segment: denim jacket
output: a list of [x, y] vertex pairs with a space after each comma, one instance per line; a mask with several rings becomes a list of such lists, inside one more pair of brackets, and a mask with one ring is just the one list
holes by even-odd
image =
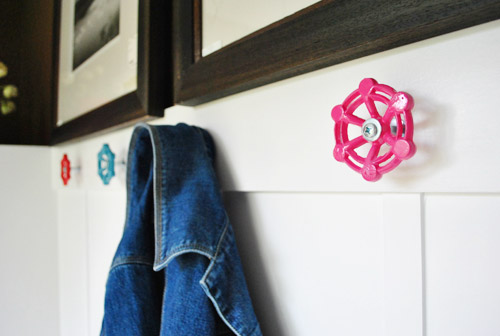
[[124, 232], [112, 263], [106, 286], [105, 309], [101, 335], [135, 335], [203, 336], [216, 335], [262, 336], [260, 328], [253, 310], [231, 226], [224, 208], [213, 166], [214, 154], [214, 144], [208, 133], [202, 129], [182, 124], [175, 126], [153, 126], [139, 123], [134, 129], [129, 150], [127, 176], [127, 211]]

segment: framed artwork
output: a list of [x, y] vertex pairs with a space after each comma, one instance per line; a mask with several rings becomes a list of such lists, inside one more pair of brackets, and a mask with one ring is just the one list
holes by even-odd
[[55, 0], [54, 30], [56, 34], [54, 50], [54, 100], [55, 112], [53, 119], [52, 143], [55, 144], [113, 128], [127, 125], [142, 120], [163, 116], [164, 109], [172, 104], [171, 56], [171, 7], [169, 1], [139, 0]]
[[[196, 105], [287, 78], [433, 37], [500, 18], [500, 0], [424, 0], [420, 1], [406, 0], [397, 1], [389, 0], [328, 0], [320, 1], [239, 39], [207, 55], [202, 57], [203, 4], [210, 0], [173, 0], [174, 40], [174, 103], [188, 105]], [[231, 20], [235, 26], [241, 19], [236, 15]]]

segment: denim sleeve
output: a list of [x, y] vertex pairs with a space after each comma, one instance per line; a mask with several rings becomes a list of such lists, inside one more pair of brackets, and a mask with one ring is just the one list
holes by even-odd
[[103, 321], [101, 336], [128, 335], [160, 335], [162, 301], [162, 295], [164, 284], [163, 274], [152, 271], [152, 264], [131, 262], [126, 264], [117, 265], [109, 273], [106, 291], [105, 308], [105, 317]]

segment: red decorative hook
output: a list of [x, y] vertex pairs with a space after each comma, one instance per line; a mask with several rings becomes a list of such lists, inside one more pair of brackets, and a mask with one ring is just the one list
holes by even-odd
[[63, 182], [64, 185], [66, 186], [71, 177], [71, 163], [69, 159], [68, 158], [67, 154], [64, 154], [62, 159], [61, 162], [61, 178]]

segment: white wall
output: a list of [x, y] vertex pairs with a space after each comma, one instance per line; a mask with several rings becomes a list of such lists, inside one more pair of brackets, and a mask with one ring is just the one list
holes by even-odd
[[58, 250], [57, 241], [56, 193], [52, 188], [49, 177], [52, 171], [50, 149], [46, 147], [12, 146], [1, 145], [0, 150], [0, 320], [0, 335], [59, 335], [59, 304], [58, 287], [59, 283], [57, 255]]
[[[218, 154], [217, 167], [230, 217], [234, 226], [252, 296], [265, 335], [417, 335], [421, 336], [464, 335], [496, 336], [500, 334], [500, 281], [496, 258], [500, 251], [499, 238], [500, 181], [497, 176], [500, 159], [496, 153], [500, 140], [496, 134], [500, 119], [497, 109], [500, 43], [500, 22], [496, 21], [325, 69], [239, 94], [193, 108], [172, 107], [157, 124], [174, 124], [181, 121], [207, 128], [215, 140]], [[106, 272], [123, 227], [125, 196], [124, 170], [105, 188], [98, 178], [96, 156], [103, 143], [107, 142], [120, 158], [124, 158], [131, 132], [130, 128], [77, 143], [55, 148], [52, 164], [53, 186], [57, 189], [61, 247], [61, 307], [63, 335], [96, 335], [101, 319]], [[367, 76], [413, 95], [416, 105], [414, 109], [416, 156], [376, 183], [365, 182], [359, 175], [333, 159], [333, 122], [330, 117], [331, 108], [342, 101]], [[57, 177], [59, 161], [65, 152], [82, 170], [64, 189]], [[76, 275], [72, 260], [78, 260], [79, 281], [71, 281]]]

